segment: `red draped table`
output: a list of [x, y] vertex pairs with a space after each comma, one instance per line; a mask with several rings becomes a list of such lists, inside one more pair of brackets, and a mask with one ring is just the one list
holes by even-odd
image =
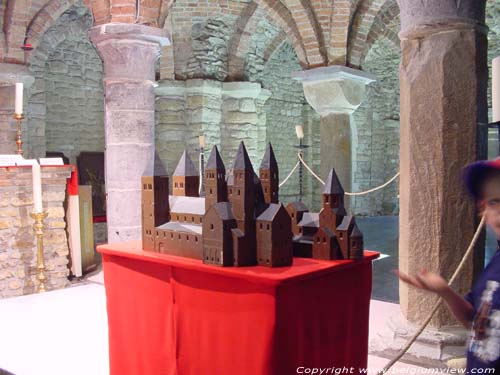
[[295, 374], [308, 368], [354, 367], [354, 373], [367, 364], [369, 311], [372, 277], [372, 260], [378, 257], [378, 253], [366, 251], [362, 261], [324, 261], [294, 257], [293, 267], [269, 268], [260, 266], [220, 268], [203, 264], [197, 260], [142, 251], [140, 241], [99, 246], [98, 251], [102, 253], [107, 302], [109, 330], [110, 375], [280, 375]]

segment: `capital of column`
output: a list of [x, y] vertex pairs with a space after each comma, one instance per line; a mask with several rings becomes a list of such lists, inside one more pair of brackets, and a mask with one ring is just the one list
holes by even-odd
[[401, 30], [399, 34], [401, 39], [410, 39], [419, 38], [439, 32], [461, 29], [474, 29], [481, 33], [487, 34], [488, 29], [485, 23], [485, 10], [486, 0], [462, 0], [458, 2], [455, 0], [426, 0], [422, 1], [406, 0], [399, 0], [401, 23]]
[[375, 77], [369, 73], [339, 65], [327, 66], [293, 73], [292, 78], [302, 82], [306, 101], [322, 116], [326, 116], [332, 114], [350, 114], [358, 108], [362, 101], [364, 96], [366, 85], [375, 81]]
[[96, 48], [103, 62], [105, 79], [140, 80], [155, 80], [155, 61], [160, 57], [161, 47], [170, 43], [166, 30], [153, 27], [135, 24], [127, 24], [113, 23], [94, 27], [89, 30], [89, 37]]

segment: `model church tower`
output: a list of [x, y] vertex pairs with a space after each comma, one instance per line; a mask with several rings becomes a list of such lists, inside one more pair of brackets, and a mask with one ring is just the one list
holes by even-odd
[[187, 152], [188, 151], [184, 151], [173, 174], [173, 196], [178, 196], [199, 197], [199, 180], [200, 178], [197, 170]]
[[205, 168], [205, 209], [206, 213], [214, 204], [221, 202], [228, 202], [227, 192], [226, 173], [224, 163], [216, 146], [214, 146], [211, 152]]
[[158, 155], [159, 154], [155, 154], [153, 172], [153, 176], [143, 176], [141, 180], [142, 184], [142, 241], [144, 250], [155, 251], [155, 228], [169, 221], [170, 217], [169, 198], [169, 179], [166, 171]]
[[247, 266], [256, 264], [255, 239], [255, 203], [256, 205], [255, 193], [254, 170], [243, 142], [241, 142], [236, 155], [233, 167], [233, 184], [229, 188], [229, 201], [232, 206], [232, 210], [237, 223], [237, 230], [233, 230], [233, 234], [235, 245], [234, 257], [236, 266]]
[[265, 202], [266, 204], [277, 203], [279, 202], [278, 194], [279, 190], [279, 176], [278, 165], [274, 153], [273, 148], [269, 142], [263, 159], [260, 168], [260, 180], [262, 185], [264, 196]]

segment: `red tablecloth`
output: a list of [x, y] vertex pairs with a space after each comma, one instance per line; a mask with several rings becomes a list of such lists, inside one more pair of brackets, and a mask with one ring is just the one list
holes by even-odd
[[142, 251], [139, 242], [98, 246], [98, 251], [102, 253], [109, 325], [110, 371], [112, 375], [279, 375], [297, 374], [297, 367], [355, 367], [365, 367], [367, 363], [369, 307], [372, 280], [371, 262], [379, 253], [366, 251], [363, 261], [324, 261], [294, 257], [293, 267], [273, 268], [262, 267], [222, 268], [206, 265], [196, 260]]

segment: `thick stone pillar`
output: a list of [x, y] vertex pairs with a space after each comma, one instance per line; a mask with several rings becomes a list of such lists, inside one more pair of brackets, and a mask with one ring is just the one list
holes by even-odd
[[[14, 154], [17, 148], [16, 143], [17, 126], [16, 122], [13, 118], [14, 114], [15, 94], [15, 82], [23, 83], [25, 88], [24, 95], [27, 98], [26, 92], [34, 82], [34, 78], [25, 65], [17, 64], [0, 63], [0, 154]], [[27, 151], [29, 141], [26, 129], [27, 118], [22, 122], [23, 138], [23, 148], [25, 157], [29, 156]], [[24, 113], [26, 113], [27, 103], [25, 98]]]
[[[400, 187], [400, 221], [399, 264], [402, 272], [412, 273], [424, 268], [438, 273], [449, 279], [456, 268], [471, 240], [477, 223], [474, 205], [464, 192], [461, 175], [463, 167], [474, 160], [485, 157], [486, 133], [478, 130], [478, 122], [487, 122], [487, 42], [484, 21], [485, 0], [462, 0], [458, 8], [456, 1], [428, 0], [420, 1], [400, 0], [401, 16], [401, 30], [400, 35], [402, 51], [400, 70], [401, 100]], [[435, 300], [435, 296], [400, 283], [400, 304], [403, 315], [410, 323], [422, 323]], [[473, 266], [470, 259], [455, 287], [461, 294], [470, 288]], [[444, 307], [430, 323], [435, 328], [457, 323]]]
[[[470, 162], [485, 157], [486, 133], [478, 126], [478, 122], [487, 122], [487, 44], [484, 17], [485, 0], [464, 0], [460, 2], [437, 0], [398, 0], [401, 11], [401, 38], [402, 56], [400, 70], [401, 101], [400, 180], [400, 219], [399, 266], [402, 272], [413, 273], [425, 268], [449, 279], [455, 270], [471, 240], [478, 221], [473, 204], [462, 187], [462, 168]], [[391, 317], [387, 332], [371, 340], [371, 352], [389, 355], [399, 350], [427, 316], [436, 300], [435, 296], [400, 283], [400, 299], [401, 315]], [[443, 307], [436, 315], [431, 324], [410, 349], [408, 356], [420, 358], [428, 367], [433, 361], [442, 361], [465, 354], [466, 333]], [[470, 259], [454, 287], [459, 293], [465, 293], [471, 286], [473, 263]], [[484, 245], [476, 250], [484, 254]]]
[[103, 61], [104, 71], [105, 113], [105, 163], [107, 202], [108, 242], [113, 242], [140, 239], [141, 235], [141, 176], [146, 173], [152, 173], [154, 154], [155, 97], [153, 88], [155, 79], [155, 64], [160, 54], [160, 46], [168, 42], [165, 30], [141, 25], [116, 23], [98, 26], [89, 30], [89, 35]]
[[[343, 66], [330, 66], [294, 73], [293, 78], [302, 81], [306, 101], [321, 115], [320, 138], [320, 152], [321, 158], [320, 171], [320, 177], [326, 178], [330, 169], [334, 167], [345, 190], [351, 192], [352, 180], [352, 144], [350, 116], [360, 105], [364, 97], [366, 85], [374, 81], [374, 77], [368, 73]], [[346, 198], [346, 208], [350, 201]]]

